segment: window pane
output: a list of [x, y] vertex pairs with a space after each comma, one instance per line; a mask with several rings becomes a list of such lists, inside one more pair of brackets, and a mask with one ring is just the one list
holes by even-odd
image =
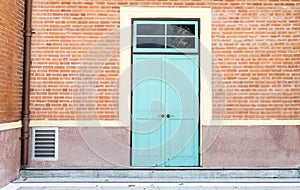
[[163, 24], [138, 24], [137, 27], [137, 35], [165, 35], [165, 25]]
[[195, 48], [195, 38], [191, 37], [168, 37], [167, 40], [167, 48]]
[[137, 37], [137, 42], [136, 47], [139, 48], [163, 48], [165, 47], [164, 43], [165, 45], [164, 37]]
[[170, 24], [168, 25], [167, 26], [167, 35], [179, 35], [190, 36], [194, 36], [195, 34], [195, 25], [193, 24]]

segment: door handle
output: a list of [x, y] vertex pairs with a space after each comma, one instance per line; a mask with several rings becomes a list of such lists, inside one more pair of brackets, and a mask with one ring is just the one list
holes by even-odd
[[159, 115], [159, 117], [164, 118], [165, 116], [166, 115], [163, 114]]
[[169, 118], [171, 117], [171, 114], [167, 114], [166, 117]]

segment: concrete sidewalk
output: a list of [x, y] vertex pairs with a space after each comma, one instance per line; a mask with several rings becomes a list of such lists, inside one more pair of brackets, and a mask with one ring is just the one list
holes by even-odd
[[126, 189], [133, 190], [162, 190], [185, 189], [192, 190], [196, 189], [209, 190], [230, 190], [234, 189], [251, 190], [263, 189], [270, 190], [288, 190], [295, 189], [300, 190], [300, 169], [286, 169], [282, 170], [278, 169], [270, 170], [253, 170], [249, 169], [241, 170], [228, 170], [188, 169], [184, 170], [172, 169], [145, 169], [114, 169], [84, 170], [74, 170], [70, 169], [62, 170], [29, 169], [20, 171], [20, 178], [2, 189], [5, 190], [69, 190], [73, 189], [77, 190], [82, 189], [111, 190], [122, 190]]
[[174, 190], [178, 189], [183, 190], [245, 190], [296, 190], [300, 190], [300, 183], [73, 183], [68, 183], [12, 183], [2, 189], [5, 190], [95, 190], [132, 190]]

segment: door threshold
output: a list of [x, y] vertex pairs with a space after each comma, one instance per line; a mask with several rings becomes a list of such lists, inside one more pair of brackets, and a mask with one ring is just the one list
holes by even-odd
[[[75, 168], [65, 168], [61, 167], [57, 168], [41, 167], [26, 167], [21, 169], [22, 170], [204, 170], [204, 168], [202, 167], [124, 167], [120, 168], [110, 167], [104, 167], [100, 168], [96, 167], [90, 168], [91, 167], [81, 168], [83, 167], [78, 168], [74, 167]], [[206, 171], [209, 168], [205, 168]]]
[[76, 168], [77, 167], [71, 168], [58, 168], [38, 167], [27, 167], [25, 168], [20, 169], [23, 170], [54, 170], [52, 171], [59, 170], [84, 170], [120, 170], [118, 171], [127, 170], [178, 170], [190, 170], [215, 171], [219, 171], [223, 170], [224, 171], [228, 170], [235, 171], [239, 170], [240, 171], [245, 170], [243, 171], [252, 170], [257, 170], [255, 171], [264, 170], [299, 170], [299, 168], [276, 168], [278, 167], [270, 168], [224, 168], [214, 168], [194, 167], [125, 167], [121, 168], [111, 167], [104, 167], [100, 168], [96, 167]]

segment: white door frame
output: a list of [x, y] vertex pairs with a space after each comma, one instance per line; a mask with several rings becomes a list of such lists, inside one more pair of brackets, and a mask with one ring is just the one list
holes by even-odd
[[[187, 18], [200, 19], [200, 79], [201, 83], [200, 88], [200, 126], [199, 133], [201, 134], [203, 124], [204, 125], [208, 125], [212, 119], [212, 105], [211, 74], [212, 63], [211, 48], [211, 8], [158, 8], [126, 7], [120, 7], [120, 63], [119, 86], [119, 120], [122, 126], [130, 126], [131, 114], [131, 49], [132, 35], [131, 31], [132, 19], [139, 18]], [[202, 150], [202, 139], [200, 136], [200, 150]], [[202, 165], [202, 151], [200, 154], [200, 165]]]

